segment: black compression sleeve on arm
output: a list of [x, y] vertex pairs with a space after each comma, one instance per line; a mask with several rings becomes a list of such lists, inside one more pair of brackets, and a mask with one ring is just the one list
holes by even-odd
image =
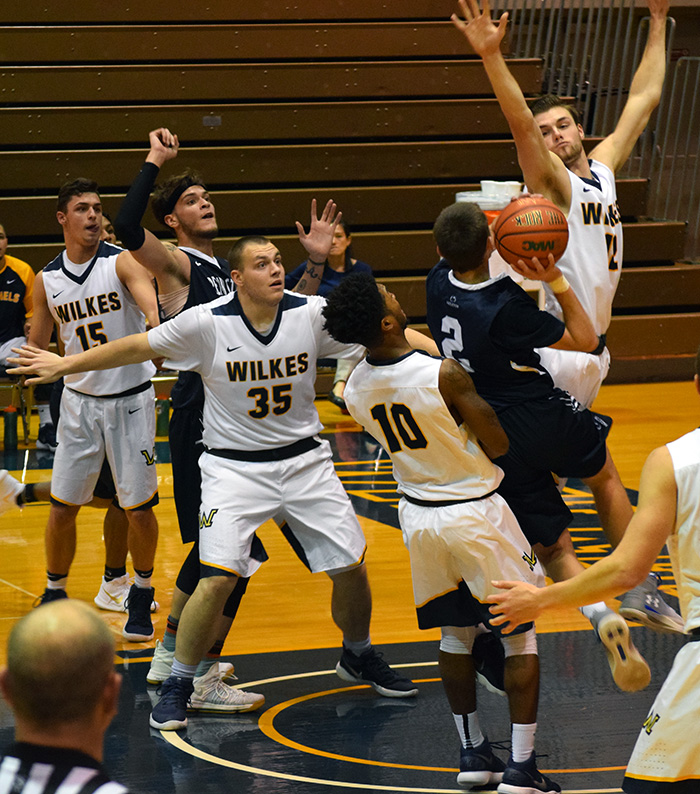
[[145, 232], [141, 224], [142, 219], [147, 206], [150, 194], [159, 172], [159, 167], [152, 163], [145, 162], [126, 195], [114, 223], [115, 232], [122, 245], [129, 250], [137, 250], [142, 247], [145, 239]]

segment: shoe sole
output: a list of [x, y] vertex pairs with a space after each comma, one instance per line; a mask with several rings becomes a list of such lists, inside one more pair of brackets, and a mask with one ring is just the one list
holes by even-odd
[[125, 628], [122, 632], [122, 636], [127, 640], [131, 642], [146, 642], [152, 640], [154, 637], [154, 630], [149, 635], [133, 633], [127, 632]]
[[498, 794], [558, 794], [562, 790], [549, 788], [545, 789], [537, 788], [530, 786], [519, 786], [501, 783], [497, 789]]
[[651, 679], [651, 672], [649, 666], [631, 641], [627, 624], [622, 621], [608, 621], [611, 625], [598, 630], [598, 635], [606, 651], [613, 678], [616, 684], [622, 691], [633, 692], [641, 690], [647, 687]]
[[336, 666], [336, 672], [337, 676], [346, 682], [370, 686], [379, 694], [385, 697], [394, 698], [402, 698], [413, 697], [418, 694], [418, 688], [404, 691], [400, 690], [392, 690], [385, 688], [378, 684], [368, 681], [356, 676], [344, 668], [339, 661]]
[[220, 714], [229, 713], [246, 713], [255, 711], [261, 708], [265, 702], [264, 698], [258, 702], [250, 704], [245, 704], [233, 706], [222, 704], [215, 704], [203, 703], [201, 706], [191, 702], [191, 700], [187, 710], [199, 713], [216, 713]]
[[187, 727], [188, 721], [186, 717], [184, 720], [169, 720], [162, 723], [157, 722], [152, 715], [149, 718], [149, 725], [153, 728], [159, 730], [179, 730]]
[[685, 634], [684, 627], [671, 619], [658, 613], [651, 613], [633, 608], [629, 607], [621, 607], [619, 612], [625, 619], [642, 625], [655, 631], [664, 633]]
[[500, 689], [490, 682], [486, 676], [481, 673], [477, 671], [476, 676], [478, 682], [489, 691], [494, 694], [501, 697], [508, 697], [504, 690]]
[[481, 786], [491, 784], [500, 784], [503, 777], [503, 773], [496, 773], [488, 771], [474, 771], [470, 772], [460, 772], [457, 777], [457, 785], [468, 787]]
[[[162, 675], [157, 673], [152, 673], [151, 670], [147, 673], [146, 682], [151, 685], [158, 685], [164, 682], [171, 675], [170, 668], [168, 671]], [[234, 670], [231, 670], [221, 677], [221, 681], [225, 683], [230, 680], [236, 680]]]

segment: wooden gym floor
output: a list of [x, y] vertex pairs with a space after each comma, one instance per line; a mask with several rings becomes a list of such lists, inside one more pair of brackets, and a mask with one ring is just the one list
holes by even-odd
[[[117, 638], [119, 661], [125, 677], [120, 712], [107, 737], [105, 759], [109, 772], [135, 792], [189, 794], [219, 791], [319, 794], [324, 791], [458, 792], [455, 779], [459, 753], [455, 729], [441, 689], [436, 662], [439, 631], [417, 631], [408, 564], [396, 517], [396, 497], [389, 462], [350, 419], [324, 399], [316, 402], [333, 446], [337, 470], [353, 500], [368, 540], [367, 560], [374, 600], [372, 639], [391, 662], [421, 684], [418, 698], [406, 701], [380, 698], [367, 688], [346, 686], [333, 674], [341, 638], [330, 617], [330, 586], [326, 576], [308, 574], [272, 524], [260, 532], [271, 558], [253, 579], [223, 653], [234, 664], [241, 683], [266, 695], [266, 708], [258, 714], [225, 717], [197, 716], [184, 733], [157, 733], [147, 726], [153, 691], [146, 688], [145, 676], [153, 644], [133, 644], [121, 640], [122, 615], [101, 612]], [[635, 628], [632, 636], [653, 670], [649, 689], [629, 696], [613, 685], [604, 654], [579, 612], [566, 609], [544, 616], [537, 624], [543, 673], [537, 745], [539, 763], [567, 792], [617, 792], [628, 757], [644, 717], [683, 639]], [[609, 444], [625, 485], [634, 492], [645, 456], [654, 448], [696, 427], [700, 408], [692, 383], [604, 386], [594, 408], [615, 418]], [[4, 663], [7, 633], [44, 589], [43, 531], [49, 507], [37, 504], [0, 516], [0, 663]], [[157, 509], [161, 535], [154, 582], [160, 610], [154, 617], [156, 637], [162, 637], [172, 584], [184, 555], [176, 525], [167, 442], [157, 443], [161, 503]], [[69, 595], [91, 602], [98, 589], [102, 569], [101, 512], [86, 507], [79, 516], [78, 550], [69, 581]], [[576, 515], [572, 533], [579, 557], [588, 564], [608, 552], [589, 493], [575, 481], [567, 486], [566, 497]], [[5, 454], [0, 466], [29, 482], [50, 478], [51, 457], [20, 448], [16, 454]], [[479, 689], [481, 720], [492, 741], [509, 739], [506, 701]], [[12, 740], [12, 716], [0, 701], [0, 748]], [[670, 596], [676, 593], [667, 556], [655, 565]]]

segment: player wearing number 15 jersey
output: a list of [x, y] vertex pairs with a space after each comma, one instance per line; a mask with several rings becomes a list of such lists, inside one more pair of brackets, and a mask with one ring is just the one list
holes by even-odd
[[[51, 509], [46, 530], [47, 584], [41, 603], [66, 597], [66, 582], [75, 550], [77, 514], [81, 506], [91, 500], [105, 457], [113, 474], [119, 504], [127, 513], [130, 528], [129, 545], [137, 577], [128, 598], [129, 619], [124, 629], [125, 638], [134, 641], [150, 640], [153, 634], [150, 612], [153, 590], [150, 583], [157, 541], [157, 524], [152, 508], [158, 501], [154, 446], [155, 422], [153, 389], [150, 380], [155, 370], [150, 362], [118, 364], [106, 372], [68, 375], [61, 401], [61, 418], [51, 486]], [[66, 248], [35, 278], [34, 315], [28, 343], [46, 349], [55, 323], [66, 354], [73, 355], [145, 329], [145, 314], [153, 325], [158, 325], [156, 294], [147, 272], [125, 251], [100, 240], [102, 229], [102, 206], [96, 183], [82, 178], [63, 186], [59, 192], [57, 219], [62, 226]]]

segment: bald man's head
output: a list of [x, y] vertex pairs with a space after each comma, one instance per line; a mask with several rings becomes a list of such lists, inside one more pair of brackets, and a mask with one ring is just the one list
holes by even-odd
[[93, 609], [78, 600], [66, 599], [48, 603], [29, 613], [18, 622], [9, 636], [7, 671], [4, 682], [6, 693], [18, 718], [42, 725], [78, 721], [88, 717], [93, 713], [114, 670], [115, 645], [110, 631]]

